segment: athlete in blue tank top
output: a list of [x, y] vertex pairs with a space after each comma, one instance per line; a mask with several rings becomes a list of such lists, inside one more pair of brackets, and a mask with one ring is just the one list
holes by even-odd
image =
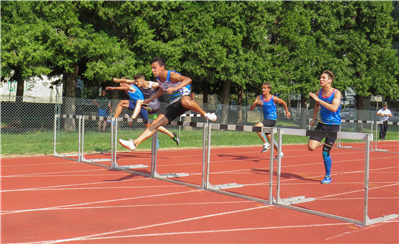
[[[276, 103], [282, 104], [285, 110], [287, 118], [291, 117], [286, 104], [283, 100], [270, 94], [271, 88], [271, 83], [265, 82], [262, 86], [262, 95], [257, 96], [253, 104], [251, 105], [250, 110], [251, 112], [258, 105], [262, 107], [264, 117], [264, 121], [260, 122], [255, 125], [257, 127], [273, 127], [276, 123], [277, 120]], [[268, 151], [270, 146], [262, 132], [257, 132], [264, 144], [261, 153]], [[271, 143], [271, 134], [266, 132], [267, 140]], [[278, 148], [277, 143], [274, 141], [274, 148], [277, 152]], [[277, 156], [273, 159], [277, 161]], [[285, 155], [282, 153], [281, 158]]]
[[[315, 130], [326, 131], [338, 131], [341, 123], [340, 111], [341, 103], [341, 93], [339, 90], [332, 88], [332, 83], [334, 80], [334, 74], [328, 70], [324, 70], [320, 77], [320, 86], [323, 88], [315, 93], [309, 93], [310, 97], [314, 99], [316, 103], [314, 110], [312, 122], [311, 120], [310, 125], [314, 127], [317, 116], [320, 110], [320, 119]], [[326, 138], [324, 143], [323, 148], [322, 154], [325, 168], [325, 176], [321, 183], [324, 184], [328, 184], [332, 182], [331, 176], [331, 172], [332, 160], [330, 154], [330, 152], [335, 142], [336, 138]], [[308, 150], [313, 151], [319, 146], [321, 141], [324, 138], [315, 136], [310, 136], [308, 144]]]

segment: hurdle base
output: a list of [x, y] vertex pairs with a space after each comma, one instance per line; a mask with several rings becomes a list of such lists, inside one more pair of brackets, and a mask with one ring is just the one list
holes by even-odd
[[79, 154], [68, 154], [66, 155], [60, 154], [56, 152], [53, 154], [53, 156], [63, 158], [74, 156], [79, 156]]
[[101, 159], [87, 159], [82, 156], [81, 161], [84, 162], [92, 163], [94, 162], [98, 162], [111, 161], [111, 159], [105, 159], [107, 158]]
[[338, 148], [352, 148], [352, 146], [338, 146]]
[[301, 203], [313, 201], [316, 199], [312, 198], [307, 198], [304, 196], [297, 196], [295, 197], [284, 198], [284, 199], [279, 198], [278, 204], [287, 205], [289, 205]]
[[374, 151], [389, 151], [386, 149], [374, 149]]
[[206, 188], [209, 189], [219, 190], [223, 189], [227, 189], [234, 188], [242, 187], [244, 186], [236, 183], [231, 183], [215, 185], [212, 185], [208, 183]]
[[161, 175], [156, 172], [154, 172], [154, 178], [177, 178], [189, 176], [189, 174], [187, 173], [175, 173], [163, 174]]
[[377, 223], [383, 222], [394, 219], [399, 217], [399, 215], [397, 214], [392, 214], [385, 216], [385, 215], [382, 217], [377, 218], [370, 220], [368, 216], [367, 217], [366, 223], [365, 224], [366, 226], [371, 225]]
[[139, 164], [137, 165], [127, 165], [119, 166], [119, 165], [116, 167], [114, 168], [121, 169], [134, 169], [141, 168], [145, 168], [149, 167], [147, 165]]

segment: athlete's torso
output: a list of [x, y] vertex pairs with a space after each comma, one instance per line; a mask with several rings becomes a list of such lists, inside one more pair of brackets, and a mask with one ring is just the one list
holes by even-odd
[[264, 115], [264, 119], [267, 120], [277, 120], [276, 105], [274, 101], [274, 96], [272, 95], [269, 100], [266, 101], [262, 93], [261, 98], [262, 102], [263, 100], [262, 110]]
[[[320, 104], [320, 123], [321, 123], [329, 125], [340, 125], [341, 123], [341, 119], [340, 112], [341, 106], [339, 106], [337, 111], [333, 112], [329, 110]], [[319, 99], [327, 103], [332, 104], [334, 97], [334, 96], [337, 91], [335, 88], [328, 96], [324, 97], [323, 97], [322, 93], [322, 89], [320, 90], [319, 91]]]
[[[178, 90], [173, 92], [172, 94], [168, 94], [170, 102], [171, 103], [173, 103], [179, 100], [182, 96], [189, 95], [190, 95], [190, 85], [188, 85]], [[165, 81], [164, 82], [160, 81], [159, 77], [157, 77], [157, 81], [163, 91], [168, 91], [166, 90], [170, 87], [174, 87], [178, 86], [181, 82], [172, 83], [170, 80], [170, 76], [171, 70], [169, 70], [167, 74], [167, 77]], [[173, 71], [174, 72], [178, 73], [179, 72]]]

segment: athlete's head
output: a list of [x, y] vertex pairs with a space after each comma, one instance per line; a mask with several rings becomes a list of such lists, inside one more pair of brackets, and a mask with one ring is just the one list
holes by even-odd
[[151, 68], [154, 76], [157, 77], [161, 74], [162, 71], [166, 69], [166, 65], [164, 60], [162, 58], [156, 57], [152, 59], [151, 64]]
[[268, 82], [264, 82], [262, 86], [262, 94], [265, 95], [269, 93], [270, 93], [271, 89], [272, 88], [270, 83]]
[[136, 75], [135, 74], [134, 79], [137, 83], [138, 87], [142, 87], [145, 81], [145, 76], [142, 74], [140, 73]]
[[326, 71], [323, 71], [320, 77], [320, 85], [323, 86], [328, 84], [332, 85], [330, 84], [334, 81], [335, 77], [334, 75], [331, 71], [327, 70], [324, 70]]

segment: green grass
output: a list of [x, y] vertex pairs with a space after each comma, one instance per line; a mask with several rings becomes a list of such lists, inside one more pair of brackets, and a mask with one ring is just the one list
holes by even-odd
[[[3, 157], [15, 156], [42, 155], [52, 155], [54, 150], [53, 141], [53, 131], [47, 131], [41, 132], [36, 130], [36, 132], [14, 133], [1, 133], [1, 153]], [[252, 132], [243, 132], [229, 131], [213, 130], [211, 134], [211, 146], [257, 146], [261, 147], [262, 142], [256, 133]], [[203, 131], [199, 129], [195, 129], [191, 131], [181, 130], [180, 135], [180, 145], [177, 147], [175, 142], [165, 135], [161, 133], [158, 134], [160, 142], [160, 150], [165, 149], [192, 148], [201, 148], [203, 141]], [[89, 131], [85, 132], [84, 153], [110, 151], [110, 131], [105, 132]], [[78, 150], [78, 133], [74, 132], [70, 133], [62, 131], [57, 134], [57, 145], [56, 143], [57, 152], [61, 154], [68, 153], [76, 153]], [[283, 135], [283, 144], [307, 144], [309, 138], [300, 136]], [[127, 129], [118, 131], [118, 138], [129, 139], [137, 138], [143, 131], [142, 129], [133, 130]], [[385, 140], [399, 140], [399, 130], [398, 126], [390, 126]], [[149, 150], [151, 147], [151, 138], [139, 145], [138, 150]], [[128, 151], [118, 144], [117, 150], [121, 151]], [[177, 128], [171, 127], [170, 132], [178, 133]], [[364, 133], [370, 133], [370, 129], [364, 129]], [[342, 140], [342, 142], [355, 142], [352, 140]], [[353, 132], [352, 128], [342, 130]]]

